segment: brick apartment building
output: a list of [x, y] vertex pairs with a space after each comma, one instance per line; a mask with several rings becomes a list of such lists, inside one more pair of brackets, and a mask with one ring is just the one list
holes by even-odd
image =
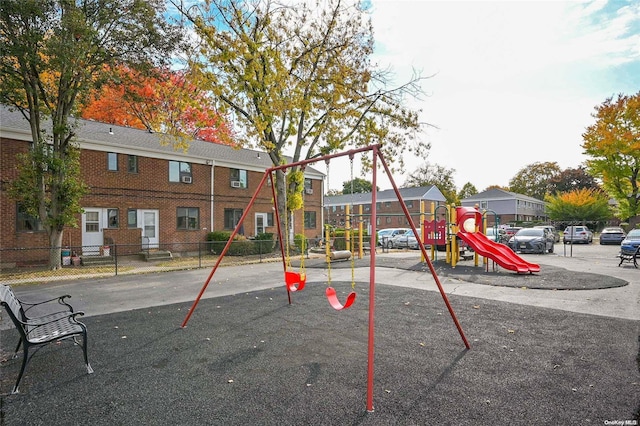
[[[324, 213], [325, 223], [339, 227], [344, 227], [346, 223], [346, 206], [350, 206], [351, 212], [359, 213], [359, 206], [362, 206], [363, 214], [362, 218], [364, 229], [371, 233], [372, 229], [370, 221], [372, 193], [358, 193], [325, 197]], [[400, 194], [408, 209], [415, 226], [419, 228], [420, 204], [424, 201], [424, 211], [430, 214], [432, 207], [447, 203], [445, 197], [435, 185], [421, 187], [399, 189]], [[376, 230], [388, 228], [401, 228], [408, 227], [409, 223], [403, 212], [395, 192], [391, 189], [377, 192], [376, 212], [377, 216]]]
[[[81, 151], [81, 176], [90, 192], [80, 200], [84, 211], [77, 219], [78, 228], [65, 229], [62, 245], [72, 247], [84, 246], [83, 255], [97, 254], [100, 247], [107, 244], [131, 245], [133, 251], [160, 246], [164, 243], [195, 243], [204, 241], [211, 230], [233, 230], [271, 163], [268, 155], [263, 152], [193, 140], [187, 153], [162, 144], [162, 135], [140, 130], [80, 119], [76, 132]], [[29, 124], [19, 112], [0, 106], [0, 249], [48, 247], [48, 239], [39, 222], [23, 213], [17, 203], [8, 197], [6, 185], [17, 176], [15, 160], [17, 154], [28, 150], [32, 141]], [[321, 231], [322, 199], [324, 174], [308, 166], [305, 172], [305, 195], [304, 212], [296, 214], [294, 231], [314, 238]], [[251, 237], [263, 232], [277, 232], [274, 222], [274, 212], [270, 182], [266, 183], [258, 195], [241, 228], [241, 235]], [[15, 262], [7, 257], [12, 251], [0, 251], [0, 262]]]

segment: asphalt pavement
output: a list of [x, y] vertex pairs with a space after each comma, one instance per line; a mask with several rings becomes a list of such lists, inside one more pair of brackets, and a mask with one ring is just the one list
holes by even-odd
[[[89, 328], [89, 355], [95, 374], [86, 375], [79, 350], [68, 345], [51, 345], [37, 354], [29, 365], [19, 395], [7, 395], [19, 370], [20, 359], [2, 360], [0, 419], [4, 424], [276, 424], [386, 424], [414, 425], [437, 424], [609, 424], [614, 421], [637, 421], [640, 408], [640, 373], [637, 366], [640, 329], [640, 271], [630, 266], [617, 267], [614, 247], [582, 246], [564, 247], [556, 244], [556, 254], [522, 256], [542, 265], [541, 273], [525, 277], [469, 260], [452, 268], [439, 261], [433, 262], [436, 277], [420, 263], [418, 252], [410, 251], [377, 254], [373, 289], [370, 285], [371, 269], [366, 261], [335, 263], [330, 269], [305, 261], [309, 283], [303, 291], [291, 294], [293, 304], [288, 304], [280, 262], [219, 268], [185, 328], [180, 327], [210, 271], [194, 270], [49, 283], [14, 287], [17, 296], [29, 301], [71, 293], [74, 307], [87, 313], [83, 320]], [[344, 311], [331, 310], [322, 291], [330, 282], [342, 299], [352, 290], [358, 294], [354, 306]], [[375, 362], [372, 367], [374, 412], [367, 412], [369, 370], [370, 312], [375, 307]], [[0, 349], [5, 355], [15, 348], [17, 333], [8, 326], [3, 314]], [[472, 348], [467, 350], [435, 282], [440, 283]]]

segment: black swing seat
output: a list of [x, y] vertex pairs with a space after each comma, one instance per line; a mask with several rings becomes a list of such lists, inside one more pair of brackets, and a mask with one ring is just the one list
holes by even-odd
[[[81, 312], [74, 312], [72, 306], [64, 300], [71, 297], [67, 295], [36, 303], [29, 303], [21, 301], [17, 298], [10, 287], [5, 285], [0, 285], [0, 303], [5, 309], [19, 332], [20, 338], [14, 354], [15, 359], [21, 346], [23, 347], [23, 357], [21, 369], [11, 394], [19, 393], [18, 387], [31, 358], [38, 349], [49, 343], [72, 338], [74, 343], [82, 347], [84, 359], [89, 374], [94, 372], [88, 361], [87, 350], [87, 333], [86, 326], [75, 318], [85, 314]], [[62, 310], [51, 312], [38, 316], [28, 315], [28, 311], [33, 308], [41, 309], [50, 303], [56, 301], [63, 306]], [[77, 336], [82, 336], [82, 343], [78, 342]], [[31, 348], [36, 348], [31, 354]]]

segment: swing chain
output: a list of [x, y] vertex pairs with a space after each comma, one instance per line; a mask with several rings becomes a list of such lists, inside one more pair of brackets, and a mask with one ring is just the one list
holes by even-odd
[[355, 242], [354, 237], [355, 233], [353, 230], [353, 219], [354, 215], [353, 206], [354, 180], [353, 166], [354, 162], [354, 156], [352, 152], [349, 156], [350, 160], [350, 175], [351, 193], [352, 197], [350, 213], [352, 215], [348, 219], [349, 221], [351, 245], [351, 284], [352, 289], [355, 289]]

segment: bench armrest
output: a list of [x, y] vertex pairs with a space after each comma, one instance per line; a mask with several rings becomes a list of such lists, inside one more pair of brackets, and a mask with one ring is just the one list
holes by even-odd
[[35, 303], [31, 303], [20, 300], [20, 302], [23, 308], [24, 313], [26, 314], [28, 310], [34, 307], [53, 302], [57, 301], [60, 305], [66, 306], [69, 312], [73, 312], [73, 308], [70, 304], [65, 301], [66, 298], [71, 298], [71, 295], [65, 295], [47, 300], [46, 300]]
[[76, 316], [83, 316], [85, 312], [80, 311], [76, 312], [71, 312], [66, 315], [62, 316], [56, 315], [50, 317], [46, 320], [47, 317], [32, 319], [34, 320], [23, 321], [16, 319], [21, 325], [26, 326], [33, 327], [37, 327], [53, 323], [61, 319], [65, 318], [69, 318], [75, 321]]

